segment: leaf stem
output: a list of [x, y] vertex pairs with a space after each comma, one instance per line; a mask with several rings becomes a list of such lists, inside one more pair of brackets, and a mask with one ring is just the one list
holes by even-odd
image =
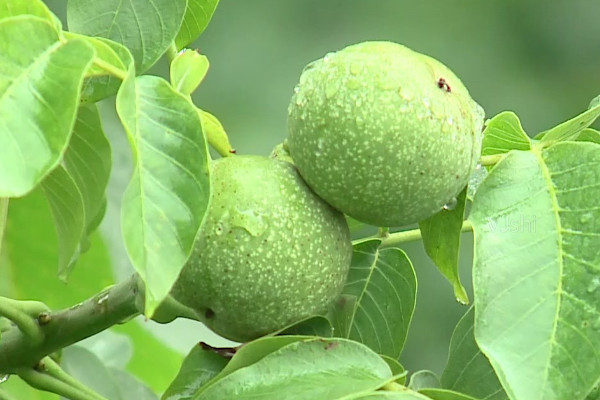
[[94, 57], [92, 62], [98, 67], [109, 73], [109, 74], [118, 78], [122, 80], [122, 81], [126, 79], [127, 75], [127, 72], [118, 68], [117, 68], [103, 60], [99, 58], [95, 57]]
[[31, 386], [37, 389], [57, 394], [72, 400], [107, 400], [107, 399], [98, 395], [94, 397], [90, 397], [90, 394], [68, 384], [47, 373], [37, 371], [32, 368], [22, 368], [17, 371], [18, 376]]
[[[387, 247], [394, 246], [399, 244], [418, 240], [422, 238], [422, 234], [420, 229], [415, 229], [404, 231], [391, 233], [386, 237], [382, 238], [379, 236], [375, 236], [373, 237], [381, 239], [381, 247]], [[472, 231], [472, 225], [470, 221], [466, 220], [462, 223], [461, 232], [467, 232]]]
[[43, 336], [41, 341], [35, 342], [19, 328], [10, 328], [2, 333], [2, 339], [0, 343], [0, 373], [14, 373], [18, 370], [26, 369], [38, 364], [41, 359], [57, 350], [84, 339], [132, 317], [139, 315], [139, 299], [143, 292], [143, 285], [138, 275], [133, 275], [130, 279], [105, 290], [82, 303], [67, 309], [45, 313], [38, 318], [39, 323], [31, 318], [42, 332]]
[[492, 166], [498, 163], [505, 155], [504, 153], [499, 153], [501, 154], [495, 154], [491, 155], [481, 156], [480, 160], [480, 164], [483, 166]]
[[178, 53], [177, 48], [175, 44], [175, 42], [171, 42], [165, 53], [169, 62], [172, 62], [176, 57]]
[[12, 321], [17, 327], [19, 331], [23, 334], [31, 341], [35, 343], [39, 343], [43, 341], [44, 337], [44, 333], [38, 324], [34, 316], [24, 310], [22, 306], [25, 302], [21, 302], [4, 297], [0, 297], [0, 315]]

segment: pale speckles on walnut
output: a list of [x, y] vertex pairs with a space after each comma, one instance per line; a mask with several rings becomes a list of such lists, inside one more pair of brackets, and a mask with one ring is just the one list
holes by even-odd
[[[303, 177], [317, 193], [335, 207], [357, 219], [374, 225], [387, 226], [405, 225], [425, 218], [437, 211], [462, 189], [479, 156], [481, 138], [482, 110], [470, 97], [466, 89], [453, 73], [437, 61], [397, 44], [386, 42], [366, 42], [328, 55], [328, 61], [318, 60], [305, 69], [290, 104], [288, 121], [290, 153]], [[452, 91], [441, 90], [437, 84], [442, 77]], [[326, 88], [338, 81], [335, 92]]]
[[[289, 323], [321, 311], [342, 289], [350, 262], [351, 246], [347, 224], [343, 216], [315, 195], [302, 180], [293, 165], [287, 162], [262, 157], [236, 156], [216, 161], [213, 166], [213, 196], [210, 208], [190, 261], [183, 271], [172, 292], [173, 296], [181, 302], [196, 309], [210, 308], [215, 314], [206, 324], [221, 335], [239, 341], [248, 340], [283, 327]], [[222, 227], [223, 234], [211, 234], [218, 227]]]

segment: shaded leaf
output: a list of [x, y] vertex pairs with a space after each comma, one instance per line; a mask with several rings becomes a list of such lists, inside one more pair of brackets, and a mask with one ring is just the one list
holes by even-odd
[[204, 31], [211, 19], [217, 7], [219, 0], [188, 0], [183, 21], [175, 39], [175, 43], [178, 50], [179, 50], [187, 46], [197, 38]]
[[578, 141], [585, 141], [600, 144], [600, 131], [594, 130], [596, 129], [586, 128], [579, 133], [576, 139]]
[[[56, 277], [58, 253], [56, 232], [49, 207], [41, 189], [36, 189], [24, 198], [11, 199], [8, 216], [5, 238], [0, 260], [0, 295], [20, 299], [41, 299], [53, 309], [69, 307], [82, 301], [114, 283], [113, 273], [107, 249], [98, 233], [91, 235], [91, 249], [81, 256], [78, 262], [78, 268], [74, 269], [67, 286]], [[139, 319], [110, 329], [127, 334], [132, 340], [134, 347], [133, 357], [128, 362], [127, 369], [143, 379], [157, 392], [164, 391], [176, 374], [183, 357], [154, 337], [140, 325]], [[38, 398], [23, 391], [22, 399], [34, 399]], [[160, 368], [148, 368], [149, 365], [160, 365]], [[17, 382], [19, 378], [13, 377], [10, 381]], [[20, 389], [22, 385], [15, 383]]]
[[462, 393], [457, 392], [446, 389], [427, 389], [423, 389], [418, 392], [425, 395], [429, 398], [433, 400], [483, 400], [481, 399], [477, 399]]
[[316, 316], [310, 317], [300, 321], [282, 330], [279, 334], [282, 335], [301, 335], [308, 336], [331, 337], [333, 334], [333, 326], [325, 316]]
[[489, 361], [481, 352], [475, 341], [473, 330], [474, 322], [474, 310], [472, 306], [458, 323], [453, 333], [450, 346], [448, 361], [441, 378], [442, 387], [448, 389], [467, 394], [479, 399], [494, 400], [508, 400], [508, 397], [504, 391]]
[[531, 147], [531, 141], [522, 128], [519, 118], [513, 112], [505, 111], [495, 116], [487, 122], [486, 127], [483, 134], [484, 138], [482, 144], [482, 155], [489, 155], [506, 153], [511, 150], [529, 150]]
[[600, 115], [600, 104], [592, 102], [589, 109], [575, 117], [554, 127], [543, 133], [540, 141], [546, 145], [556, 142], [571, 140], [575, 139], [580, 132], [591, 125]]
[[72, 178], [81, 194], [85, 211], [85, 221], [86, 233], [90, 233], [91, 229], [95, 228], [100, 221], [96, 221], [96, 216], [103, 211], [105, 204], [105, 193], [111, 169], [112, 159], [110, 145], [104, 133], [97, 107], [93, 105], [82, 105], [79, 110], [70, 142], [64, 157], [64, 164], [67, 171]]
[[63, 166], [58, 166], [47, 177], [42, 183], [41, 186], [46, 197], [56, 226], [59, 252], [58, 255], [58, 276], [65, 281], [80, 253], [80, 243], [84, 234], [85, 222], [85, 210], [82, 195], [74, 180]]
[[94, 55], [93, 49], [82, 41], [59, 42], [57, 30], [48, 22], [32, 16], [20, 16], [0, 20], [0, 53], [4, 55], [0, 61], [0, 120], [4, 122], [0, 126], [0, 197], [22, 196], [34, 188], [59, 162], [68, 142], [79, 102], [79, 92], [84, 75]]
[[404, 368], [397, 360], [385, 355], [380, 355], [381, 358], [387, 363], [391, 370], [393, 375], [398, 377], [395, 381], [403, 385], [406, 381], [406, 376], [407, 374]]
[[348, 337], [356, 308], [357, 297], [352, 295], [342, 294], [329, 305], [327, 316], [333, 327], [333, 335], [337, 337]]
[[477, 193], [469, 219], [474, 223], [475, 255], [473, 276], [475, 293], [475, 339], [490, 361], [509, 397], [519, 399], [582, 399], [592, 388], [600, 375], [600, 309], [597, 302], [600, 289], [600, 253], [597, 246], [600, 235], [600, 208], [597, 200], [600, 195], [600, 145], [587, 142], [561, 142], [539, 152], [512, 152], [494, 168]]
[[392, 378], [391, 372], [387, 364], [367, 347], [358, 343], [342, 339], [311, 339], [290, 344], [268, 355], [252, 365], [234, 372], [210, 386], [196, 397], [195, 400], [244, 399], [263, 399], [284, 398], [288, 400], [301, 399], [338, 399], [348, 395], [376, 389], [382, 386]]
[[465, 289], [460, 281], [459, 270], [459, 257], [460, 241], [465, 209], [467, 188], [465, 187], [456, 198], [456, 205], [451, 209], [443, 209], [426, 220], [419, 222], [419, 227], [421, 231], [423, 244], [427, 254], [442, 274], [443, 274], [453, 287], [454, 291], [454, 295], [459, 302], [463, 304], [469, 304], [469, 299]]
[[191, 252], [195, 237], [207, 208], [210, 190], [207, 147], [203, 135], [200, 121], [195, 108], [190, 101], [177, 92], [163, 79], [151, 76], [144, 76], [134, 79], [131, 75], [121, 87], [117, 96], [117, 111], [133, 146], [135, 171], [123, 197], [122, 226], [126, 248], [134, 267], [146, 283], [146, 315], [150, 316], [169, 292]]
[[431, 400], [430, 398], [424, 395], [414, 391], [407, 389], [404, 391], [399, 392], [385, 391], [377, 391], [367, 395], [360, 395], [356, 397], [351, 397], [351, 399], [356, 400]]
[[435, 373], [429, 370], [420, 370], [411, 375], [410, 380], [408, 387], [413, 390], [417, 391], [421, 391], [421, 389], [425, 389], [440, 388], [441, 386], [439, 379]]
[[[334, 324], [336, 336], [347, 337], [365, 344], [377, 352], [394, 358], [398, 358], [402, 350], [414, 309], [416, 292], [416, 277], [410, 261], [402, 250], [395, 248], [379, 249], [380, 240], [365, 240], [354, 245], [354, 250], [347, 282], [343, 290], [343, 294], [356, 297], [356, 301], [350, 315], [351, 319], [347, 326], [350, 330], [344, 331], [344, 326], [338, 322]], [[342, 307], [337, 310], [342, 312], [342, 316], [331, 315], [332, 321], [343, 321], [348, 319], [348, 310]]]
[[97, 36], [106, 38], [122, 44], [129, 49], [134, 58], [137, 73], [141, 74], [154, 64], [165, 51], [174, 39], [179, 29], [185, 12], [186, 0], [108, 0], [91, 2], [87, 0], [70, 0], [67, 4], [67, 20], [70, 31], [90, 36]]
[[229, 359], [211, 350], [198, 345], [193, 348], [183, 361], [181, 368], [177, 376], [161, 398], [164, 400], [183, 400], [192, 399], [197, 391], [205, 384], [217, 375], [228, 363]]
[[158, 400], [159, 398], [147, 385], [143, 383], [126, 371], [112, 367], [107, 368], [117, 385], [121, 394], [122, 399], [127, 400]]

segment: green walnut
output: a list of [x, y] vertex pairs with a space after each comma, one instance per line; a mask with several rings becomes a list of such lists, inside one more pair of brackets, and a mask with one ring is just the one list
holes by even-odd
[[207, 326], [223, 337], [242, 342], [273, 332], [301, 319], [325, 311], [329, 303], [338, 296], [344, 286], [351, 259], [352, 249], [348, 227], [343, 215], [318, 197], [304, 182], [293, 165], [289, 162], [258, 156], [234, 156], [214, 161], [211, 171], [212, 194], [208, 211], [196, 241], [193, 253], [171, 292], [172, 297], [182, 304], [195, 310]]
[[482, 138], [483, 110], [471, 97], [461, 81], [445, 66], [436, 60], [392, 42], [366, 42], [351, 46], [311, 63], [304, 69], [289, 106], [288, 129], [288, 142], [290, 153], [303, 178], [316, 193], [339, 210], [360, 221], [377, 226], [398, 226], [410, 224], [428, 218], [453, 200], [465, 186], [479, 158]]

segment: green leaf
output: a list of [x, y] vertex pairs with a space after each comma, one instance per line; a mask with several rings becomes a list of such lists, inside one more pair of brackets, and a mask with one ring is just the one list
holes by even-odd
[[429, 398], [422, 394], [407, 389], [400, 392], [384, 391], [377, 391], [367, 395], [363, 396], [351, 397], [352, 400], [432, 400]]
[[476, 192], [483, 181], [488, 174], [487, 168], [483, 168], [479, 163], [475, 168], [469, 179], [467, 190], [467, 200], [472, 201], [474, 197]]
[[405, 384], [407, 372], [404, 368], [397, 360], [385, 355], [380, 355], [380, 357], [387, 363], [391, 370], [393, 375], [398, 377], [395, 381], [401, 384]]
[[80, 243], [85, 231], [85, 210], [82, 195], [77, 185], [71, 176], [63, 166], [58, 166], [46, 178], [41, 185], [51, 209], [57, 232], [59, 252], [58, 257], [58, 274], [61, 279], [65, 281], [72, 269], [80, 253]]
[[425, 395], [429, 398], [433, 400], [479, 400], [475, 398], [462, 393], [457, 392], [445, 389], [433, 389], [427, 388], [429, 389], [423, 389], [418, 392]]
[[197, 38], [204, 31], [211, 19], [217, 7], [219, 0], [188, 0], [184, 18], [179, 31], [175, 39], [175, 43], [178, 50], [179, 50], [187, 46]]
[[[25, 197], [11, 200], [8, 215], [5, 239], [0, 258], [0, 295], [20, 299], [32, 299], [41, 300], [53, 309], [67, 308], [84, 300], [114, 283], [110, 259], [102, 238], [96, 232], [90, 236], [91, 248], [78, 260], [78, 268], [74, 269], [67, 286], [56, 277], [58, 253], [56, 232], [49, 207], [41, 189], [37, 189]], [[176, 374], [182, 359], [180, 355], [155, 338], [135, 320], [125, 324], [113, 327], [112, 329], [126, 334], [131, 338], [134, 345], [134, 356], [129, 362], [127, 368], [145, 381], [157, 392], [164, 391]], [[37, 398], [24, 395], [18, 398], [29, 399]], [[160, 365], [160, 368], [148, 368], [149, 365]], [[9, 381], [18, 381], [15, 376]]]
[[158, 396], [155, 394], [146, 386], [133, 377], [128, 373], [120, 369], [107, 366], [106, 363], [95, 354], [83, 346], [78, 344], [64, 349], [62, 355], [61, 365], [65, 371], [91, 389], [111, 400], [128, 400], [132, 399], [141, 400], [157, 400]]
[[103, 212], [106, 189], [111, 170], [112, 160], [110, 145], [104, 133], [97, 107], [93, 105], [82, 105], [79, 110], [70, 142], [64, 157], [65, 168], [72, 178], [81, 194], [85, 211], [85, 222], [86, 232], [90, 234], [90, 229], [97, 227], [96, 215]]
[[67, 19], [70, 31], [90, 36], [97, 36], [107, 38], [122, 44], [130, 50], [134, 58], [137, 73], [141, 74], [154, 64], [165, 51], [174, 39], [181, 25], [186, 8], [186, 0], [108, 0], [91, 2], [87, 0], [69, 0], [67, 4]]
[[[0, 197], [0, 255], [2, 252], [2, 248], [4, 235], [6, 228], [7, 217], [9, 204], [9, 199]], [[0, 285], [0, 290], [1, 292], [2, 288]]]
[[19, 16], [0, 20], [0, 54], [4, 54], [0, 62], [0, 119], [3, 123], [0, 127], [0, 197], [12, 197], [21, 196], [32, 190], [59, 162], [68, 142], [79, 102], [79, 92], [84, 75], [94, 55], [92, 48], [80, 41], [60, 42], [55, 28], [48, 22], [34, 16]]
[[57, 31], [61, 29], [60, 21], [48, 8], [41, 0], [30, 0], [26, 1], [20, 0], [3, 0], [0, 4], [0, 19], [12, 17], [20, 15], [29, 15], [41, 18], [55, 25]]
[[203, 136], [201, 123], [195, 108], [188, 99], [178, 93], [163, 79], [151, 76], [142, 76], [135, 79], [130, 75], [121, 87], [117, 96], [117, 111], [133, 146], [135, 170], [123, 198], [122, 226], [126, 248], [134, 266], [146, 284], [146, 316], [150, 316], [169, 292], [191, 252], [195, 237], [207, 208], [210, 190], [207, 146]]
[[565, 141], [575, 139], [582, 130], [589, 127], [600, 115], [600, 104], [591, 103], [590, 108], [584, 112], [573, 118], [554, 127], [543, 133], [540, 141], [546, 146], [554, 142]]
[[425, 220], [419, 222], [419, 227], [421, 231], [423, 244], [428, 255], [440, 271], [452, 285], [454, 290], [454, 295], [459, 302], [463, 304], [469, 304], [469, 299], [465, 289], [460, 281], [459, 270], [459, 255], [460, 241], [466, 201], [467, 187], [456, 197], [456, 204], [450, 209], [444, 209]]
[[[121, 71], [128, 71], [133, 64], [133, 57], [127, 48], [121, 44], [105, 38], [98, 37], [94, 38], [83, 35], [65, 32], [65, 36], [69, 38], [80, 38], [88, 42], [96, 50], [96, 59], [100, 60], [112, 67], [113, 69]], [[81, 101], [87, 103], [93, 103], [116, 94], [122, 82], [120, 79], [112, 75], [105, 69], [96, 65], [88, 70], [83, 85], [81, 93]]]
[[586, 128], [580, 132], [575, 140], [578, 141], [585, 141], [600, 144], [600, 131], [590, 128]]
[[531, 149], [531, 142], [529, 138], [522, 128], [519, 118], [513, 112], [505, 111], [495, 116], [487, 122], [484, 132], [484, 138], [482, 144], [482, 156], [506, 153], [511, 150], [527, 150]]
[[441, 386], [439, 379], [435, 373], [429, 370], [420, 370], [411, 375], [410, 380], [408, 387], [416, 391], [420, 391], [423, 389], [440, 388]]
[[278, 334], [283, 335], [303, 335], [308, 336], [331, 337], [333, 336], [333, 327], [330, 321], [324, 316], [316, 315], [318, 316], [309, 317], [294, 324], [284, 329]]
[[226, 132], [220, 121], [213, 115], [201, 109], [197, 109], [201, 120], [203, 128], [208, 144], [214, 149], [223, 157], [230, 156], [236, 152], [232, 147]]
[[453, 333], [451, 341], [448, 362], [442, 375], [441, 380], [442, 388], [458, 391], [480, 399], [493, 400], [508, 400], [508, 397], [504, 391], [489, 361], [481, 352], [475, 341], [473, 330], [474, 322], [474, 310], [472, 306], [458, 323]]
[[179, 53], [172, 61], [170, 67], [170, 81], [177, 91], [183, 94], [188, 95], [195, 91], [205, 77], [209, 67], [209, 62], [207, 57], [194, 50], [187, 49]]
[[80, 345], [75, 345], [67, 348], [63, 349], [61, 359], [61, 366], [63, 370], [85, 385], [108, 399], [115, 400], [124, 400], [120, 393], [118, 385], [111, 373], [107, 369], [96, 355]]
[[475, 255], [473, 276], [475, 293], [475, 338], [484, 354], [488, 357], [509, 397], [516, 399], [583, 399], [600, 377], [600, 309], [597, 302], [600, 289], [600, 254], [597, 247], [600, 234], [600, 210], [598, 206], [600, 166], [600, 145], [587, 142], [560, 142], [540, 152], [512, 152], [494, 168], [477, 193], [469, 219], [474, 223]]
[[194, 347], [184, 360], [177, 376], [163, 395], [162, 400], [185, 400], [192, 399], [197, 391], [205, 384], [217, 375], [228, 363], [229, 359], [208, 348], [199, 345]]
[[342, 294], [330, 304], [327, 316], [333, 327], [334, 337], [347, 337], [350, 331], [357, 305], [357, 297], [352, 295]]
[[279, 398], [288, 400], [303, 399], [339, 399], [351, 394], [374, 390], [382, 386], [393, 378], [389, 367], [380, 357], [365, 346], [358, 343], [342, 339], [311, 339], [290, 344], [268, 355], [252, 365], [234, 372], [209, 387], [197, 396], [194, 400], [247, 399], [255, 400]]
[[[348, 326], [349, 330], [344, 331], [340, 325], [336, 323], [334, 332], [336, 336], [347, 337], [365, 344], [377, 352], [397, 359], [401, 353], [415, 306], [416, 286], [416, 277], [410, 261], [402, 250], [395, 248], [379, 249], [380, 240], [365, 240], [354, 245], [354, 251], [347, 282], [342, 293], [356, 298]], [[342, 317], [332, 316], [332, 320], [342, 320], [347, 319], [347, 310]]]

